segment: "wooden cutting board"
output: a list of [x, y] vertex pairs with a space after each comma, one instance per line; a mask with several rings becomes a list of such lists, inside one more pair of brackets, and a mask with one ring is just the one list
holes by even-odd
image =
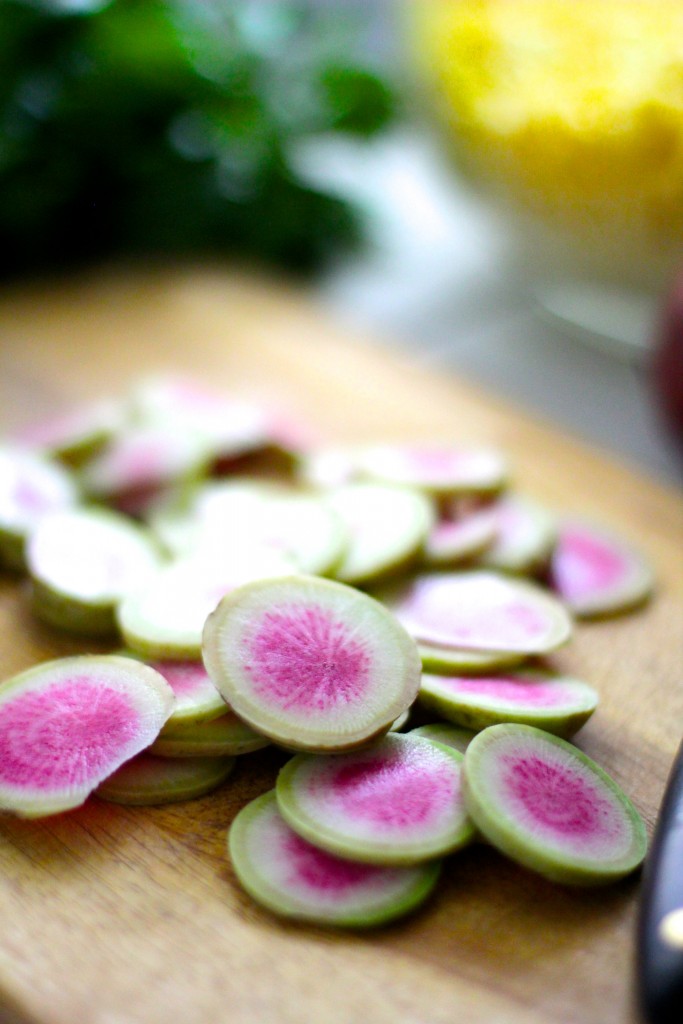
[[[266, 753], [245, 758], [225, 790], [186, 805], [130, 810], [92, 801], [77, 811], [38, 823], [5, 819], [0, 824], [0, 1021], [48, 1024], [210, 1024], [264, 1021], [286, 1024], [394, 1024], [628, 1022], [638, 1019], [632, 998], [634, 918], [639, 890], [638, 878], [598, 891], [572, 891], [526, 873], [482, 845], [450, 858], [434, 900], [412, 919], [372, 934], [342, 934], [280, 922], [257, 907], [238, 889], [223, 851], [227, 826], [241, 805], [271, 785], [280, 758]], [[260, 394], [304, 417], [321, 440], [336, 442], [391, 438], [489, 442], [509, 452], [519, 488], [558, 510], [578, 510], [619, 528], [647, 554], [658, 572], [658, 594], [646, 611], [581, 627], [556, 662], [599, 687], [603, 703], [578, 740], [627, 790], [651, 828], [683, 726], [683, 498], [445, 374], [437, 376], [415, 367], [408, 358], [371, 347], [328, 323], [319, 311], [286, 288], [243, 274], [213, 269], [106, 273], [59, 285], [9, 290], [0, 295], [0, 413], [3, 431], [82, 398], [117, 391], [146, 371], [185, 370], [235, 395]], [[87, 650], [84, 644], [52, 634], [31, 621], [20, 583], [0, 580], [0, 658], [2, 678], [46, 658]]]

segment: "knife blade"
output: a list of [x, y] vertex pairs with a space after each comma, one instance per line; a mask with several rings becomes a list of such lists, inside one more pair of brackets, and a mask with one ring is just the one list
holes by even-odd
[[649, 855], [646, 860], [637, 931], [637, 986], [641, 1011], [648, 1024], [680, 1024], [683, 1019], [683, 741], [674, 761], [666, 786]]

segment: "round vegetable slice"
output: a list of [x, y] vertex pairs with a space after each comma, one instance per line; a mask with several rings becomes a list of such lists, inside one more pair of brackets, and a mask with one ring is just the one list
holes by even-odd
[[116, 631], [115, 608], [123, 598], [142, 584], [159, 568], [161, 558], [155, 544], [145, 530], [121, 515], [107, 510], [78, 508], [54, 513], [42, 518], [33, 533], [27, 547], [27, 564], [33, 583], [33, 604], [36, 614], [42, 619], [59, 628], [89, 635], [108, 635]]
[[[209, 677], [201, 660], [161, 660], [148, 662], [166, 681], [172, 689], [176, 699], [173, 712], [161, 732], [165, 734], [177, 727], [206, 722], [224, 716], [227, 710], [226, 704]], [[134, 652], [122, 651], [119, 654], [141, 660]]]
[[567, 741], [531, 726], [506, 724], [486, 728], [473, 739], [467, 749], [464, 762], [466, 804], [477, 827], [491, 843], [517, 862], [555, 881], [575, 885], [594, 885], [612, 882], [632, 872], [643, 861], [648, 843], [644, 823], [628, 797], [598, 765]]
[[236, 713], [255, 729], [288, 748], [318, 752], [351, 749], [387, 731], [398, 716], [413, 702], [418, 692], [421, 666], [415, 644], [396, 620], [376, 601], [346, 585], [310, 577], [291, 577], [247, 584], [225, 597], [205, 625], [203, 645], [204, 660], [212, 680]]
[[423, 553], [423, 562], [429, 567], [440, 567], [449, 566], [481, 554], [484, 549], [490, 547], [497, 535], [497, 519], [494, 511], [488, 507], [466, 513], [456, 518], [442, 518], [435, 524], [426, 541]]
[[503, 668], [508, 668], [519, 664], [528, 658], [526, 653], [497, 651], [492, 652], [468, 650], [438, 646], [422, 643], [418, 643], [418, 648], [421, 658], [424, 671], [443, 674], [475, 674]]
[[507, 476], [507, 463], [500, 453], [491, 449], [461, 447], [442, 445], [378, 445], [369, 448], [357, 455], [358, 468], [364, 475], [378, 481], [417, 487], [436, 496], [488, 493], [498, 491], [503, 485]]
[[491, 725], [503, 722], [513, 722], [530, 724], [561, 736], [571, 736], [586, 722], [597, 706], [599, 698], [597, 691], [588, 684], [573, 678], [537, 671], [520, 671], [515, 673], [477, 676], [443, 676], [423, 674], [419, 702], [422, 706], [434, 710], [447, 720], [477, 731]]
[[232, 823], [228, 837], [229, 856], [239, 882], [254, 900], [272, 912], [281, 916], [330, 926], [360, 928], [378, 926], [407, 914], [423, 903], [433, 890], [440, 872], [440, 862], [436, 861], [411, 867], [381, 867], [348, 861], [316, 848], [290, 829], [279, 812], [274, 790], [253, 801], [240, 811]]
[[412, 730], [406, 735], [422, 737], [452, 748], [464, 754], [470, 742], [476, 734], [473, 730], [456, 726], [452, 724], [439, 722], [423, 725]]
[[409, 564], [418, 557], [433, 525], [435, 513], [431, 502], [418, 491], [389, 485], [353, 483], [331, 491], [327, 499], [347, 529], [348, 545], [344, 555], [334, 572], [336, 578], [347, 583], [360, 584], [397, 570]]
[[165, 567], [148, 580], [147, 584], [129, 595], [118, 608], [117, 617], [120, 630], [128, 646], [143, 657], [166, 659], [196, 659], [201, 657], [202, 632], [207, 618], [225, 594], [248, 580], [292, 574], [292, 563], [282, 555], [260, 550], [243, 552], [242, 563], [232, 563], [219, 555], [212, 561], [207, 558], [184, 559]]
[[627, 611], [646, 600], [653, 588], [653, 575], [640, 554], [615, 534], [593, 524], [579, 520], [568, 520], [561, 523], [558, 541], [553, 553], [550, 576], [552, 586], [576, 616], [588, 617]]
[[391, 734], [367, 750], [331, 758], [313, 755], [297, 755], [284, 766], [277, 779], [276, 792], [280, 812], [295, 832], [318, 847], [359, 862], [392, 865], [414, 864], [455, 851], [473, 838], [474, 830], [465, 810], [461, 789], [461, 754], [449, 747], [444, 747], [419, 737]]
[[25, 541], [43, 516], [74, 505], [78, 499], [78, 490], [69, 472], [61, 465], [47, 458], [13, 446], [1, 446], [0, 451], [0, 562], [15, 570], [21, 571], [25, 569]]
[[445, 573], [417, 576], [407, 584], [384, 597], [391, 610], [415, 638], [430, 645], [488, 651], [498, 651], [539, 654], [555, 649], [567, 640], [571, 632], [571, 619], [559, 601], [536, 585], [490, 572], [475, 571], [458, 573]]
[[121, 426], [123, 414], [119, 404], [113, 401], [102, 400], [75, 409], [47, 420], [31, 424], [24, 428], [19, 435], [21, 442], [35, 449], [40, 450], [59, 459], [68, 465], [77, 466], [100, 450]]
[[217, 718], [202, 722], [173, 726], [169, 722], [150, 749], [151, 753], [163, 757], [175, 757], [182, 758], [235, 756], [252, 752], [270, 745], [270, 740], [256, 732], [238, 718], [231, 710]]
[[118, 804], [148, 806], [184, 801], [202, 796], [216, 789], [232, 772], [234, 765], [234, 757], [208, 757], [176, 759], [157, 757], [145, 751], [121, 766], [98, 787], [94, 794], [100, 799]]
[[6, 681], [0, 689], [0, 807], [24, 817], [41, 817], [80, 806], [92, 790], [121, 765], [151, 744], [172, 711], [175, 698], [169, 686], [156, 671], [132, 659], [112, 656], [82, 656], [48, 662]]
[[506, 495], [497, 501], [490, 511], [495, 518], [497, 532], [496, 541], [480, 556], [479, 564], [491, 569], [517, 573], [534, 573], [547, 566], [557, 535], [557, 525], [553, 517], [537, 503], [517, 495]]

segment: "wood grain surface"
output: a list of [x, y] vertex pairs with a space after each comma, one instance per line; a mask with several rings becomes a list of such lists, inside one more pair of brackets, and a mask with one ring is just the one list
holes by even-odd
[[[271, 785], [283, 755], [264, 752], [241, 759], [233, 781], [211, 796], [182, 805], [135, 810], [91, 801], [77, 811], [35, 823], [4, 818], [0, 824], [0, 1021], [48, 1024], [214, 1024], [264, 1021], [285, 1024], [450, 1024], [454, 1021], [514, 1024], [624, 1024], [638, 1020], [632, 996], [634, 919], [639, 889], [638, 878], [598, 891], [575, 891], [544, 881], [479, 845], [450, 858], [435, 897], [412, 919], [370, 934], [346, 934], [282, 923], [254, 905], [237, 887], [224, 851], [226, 829], [239, 807]], [[0, 295], [0, 414], [4, 431], [84, 397], [116, 392], [147, 371], [184, 370], [235, 395], [261, 395], [306, 419], [320, 440], [422, 439], [473, 440], [503, 447], [513, 460], [516, 486], [555, 509], [579, 511], [617, 527], [646, 553], [657, 571], [657, 598], [641, 613], [583, 626], [555, 661], [600, 688], [602, 706], [577, 740], [630, 794], [651, 828], [683, 726], [683, 498], [449, 376], [435, 376], [328, 323], [309, 301], [279, 285], [217, 268], [111, 271], [58, 284], [9, 289]], [[95, 648], [52, 633], [31, 620], [21, 582], [0, 579], [0, 661], [2, 678], [43, 659]]]

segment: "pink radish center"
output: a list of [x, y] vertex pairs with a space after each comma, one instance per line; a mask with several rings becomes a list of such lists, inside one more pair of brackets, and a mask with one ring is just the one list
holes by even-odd
[[76, 677], [40, 690], [28, 691], [5, 703], [0, 712], [0, 780], [7, 785], [39, 791], [76, 787], [100, 778], [119, 763], [121, 752], [139, 735], [139, 713], [128, 695], [114, 688], [85, 677]]
[[350, 638], [348, 626], [325, 608], [315, 605], [302, 605], [287, 611], [265, 613], [248, 643], [251, 662], [245, 666], [256, 694], [280, 708], [315, 712], [340, 708], [361, 701], [369, 689], [372, 660], [365, 644]]
[[563, 530], [553, 561], [553, 572], [554, 580], [560, 593], [569, 600], [576, 600], [589, 596], [596, 591], [604, 590], [617, 584], [625, 572], [625, 562], [621, 554], [599, 538], [576, 528]]
[[572, 692], [560, 684], [546, 684], [539, 682], [520, 680], [513, 677], [498, 677], [492, 678], [480, 677], [474, 678], [440, 677], [439, 682], [443, 689], [451, 691], [455, 694], [470, 694], [474, 696], [505, 703], [529, 706], [550, 707], [566, 703]]
[[153, 663], [152, 667], [164, 677], [171, 687], [177, 698], [190, 698], [207, 693], [218, 693], [209, 678], [205, 668], [200, 662], [188, 661], [173, 662], [169, 661]]
[[505, 803], [509, 803], [511, 814], [520, 814], [540, 839], [572, 845], [579, 849], [588, 847], [601, 848], [607, 853], [611, 844], [623, 838], [624, 827], [617, 814], [615, 805], [603, 791], [574, 766], [534, 754], [506, 755], [503, 761], [503, 782]]
[[302, 885], [320, 895], [333, 897], [346, 895], [349, 891], [364, 885], [385, 873], [384, 869], [356, 863], [339, 858], [316, 848], [289, 830], [283, 838], [284, 851], [290, 860], [293, 883]]
[[407, 755], [390, 756], [344, 766], [332, 776], [331, 784], [334, 795], [343, 812], [350, 818], [365, 821], [382, 830], [399, 830], [427, 824], [440, 817], [458, 798], [455, 774], [435, 758], [426, 760], [412, 752]]

